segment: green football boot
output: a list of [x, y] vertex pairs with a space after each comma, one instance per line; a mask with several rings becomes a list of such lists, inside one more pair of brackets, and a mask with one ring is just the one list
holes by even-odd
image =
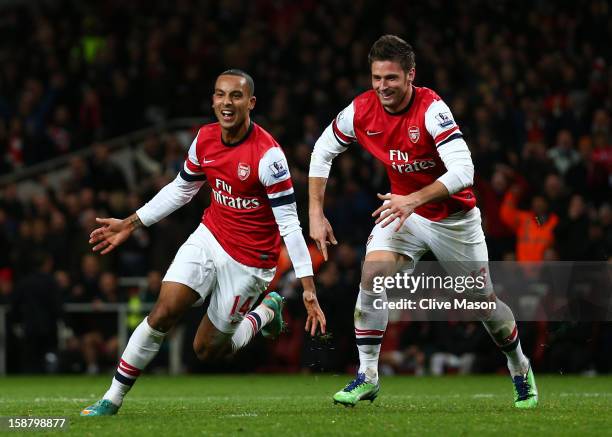
[[81, 411], [80, 416], [111, 416], [117, 414], [119, 407], [114, 404], [109, 400], [105, 399], [101, 399], [92, 405], [87, 407]]
[[338, 392], [333, 396], [334, 404], [338, 404], [339, 403], [345, 406], [353, 407], [360, 401], [370, 400], [370, 403], [374, 401], [378, 395], [381, 386], [377, 383], [375, 384], [366, 381], [365, 373], [358, 373], [357, 377], [352, 381], [342, 390]]
[[271, 292], [263, 298], [262, 304], [271, 309], [274, 313], [274, 317], [268, 324], [264, 326], [261, 332], [265, 338], [274, 339], [280, 335], [284, 328], [284, 324], [282, 312], [284, 301], [282, 297], [276, 292]]
[[538, 403], [538, 394], [534, 375], [530, 364], [527, 374], [514, 376], [513, 378], [515, 400], [514, 403], [516, 408], [525, 409], [532, 409], [536, 407]]

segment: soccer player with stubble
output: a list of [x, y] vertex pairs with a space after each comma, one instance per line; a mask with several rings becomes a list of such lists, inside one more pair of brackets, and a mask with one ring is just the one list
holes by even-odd
[[83, 410], [81, 416], [103, 416], [116, 414], [128, 392], [142, 371], [156, 355], [165, 336], [187, 310], [210, 295], [210, 305], [198, 328], [193, 345], [196, 355], [203, 360], [222, 357], [243, 347], [261, 330], [264, 336], [273, 338], [279, 335], [283, 326], [281, 296], [274, 292], [268, 294], [260, 305], [250, 310], [273, 278], [279, 255], [282, 236], [297, 277], [301, 279], [303, 290], [303, 301], [307, 311], [306, 330], [313, 335], [318, 331], [325, 333], [326, 321], [316, 296], [311, 259], [301, 231], [290, 174], [284, 153], [272, 136], [250, 119], [250, 113], [255, 107], [254, 82], [248, 74], [240, 70], [227, 70], [217, 77], [212, 102], [214, 113], [219, 122], [201, 126], [192, 144], [180, 174], [134, 214], [123, 220], [108, 218], [96, 219], [102, 226], [91, 233], [90, 241], [94, 250], [106, 254], [124, 242], [137, 228], [154, 224], [190, 201], [206, 181], [211, 187], [211, 204], [204, 212], [201, 223], [178, 251], [164, 278], [158, 299], [151, 312], [134, 331], [120, 360], [110, 387], [101, 400]]
[[[449, 108], [433, 90], [413, 85], [415, 74], [415, 56], [411, 46], [397, 36], [385, 35], [375, 42], [369, 53], [372, 89], [356, 97], [328, 126], [316, 143], [312, 155], [309, 176], [309, 205], [310, 233], [326, 260], [328, 245], [337, 243], [330, 225], [323, 212], [325, 186], [333, 159], [339, 154], [351, 148], [362, 147], [384, 164], [391, 184], [391, 194], [378, 195], [383, 204], [372, 214], [377, 219], [366, 246], [366, 254], [355, 311], [355, 333], [360, 363], [356, 378], [333, 396], [334, 402], [354, 406], [361, 400], [374, 400], [379, 393], [378, 362], [381, 343], [388, 321], [388, 309], [375, 309], [373, 301], [387, 296], [372, 292], [374, 278], [412, 269], [424, 253], [430, 249], [448, 273], [467, 276], [478, 274], [488, 278], [488, 254], [479, 211], [472, 189], [474, 169], [469, 150]], [[529, 361], [522, 351], [514, 317], [510, 308], [495, 296], [490, 281], [486, 279], [486, 287], [475, 297], [495, 303], [495, 309], [482, 314], [482, 322], [495, 343], [505, 355], [514, 386], [515, 406], [519, 408], [534, 408], [539, 400], [534, 377]]]

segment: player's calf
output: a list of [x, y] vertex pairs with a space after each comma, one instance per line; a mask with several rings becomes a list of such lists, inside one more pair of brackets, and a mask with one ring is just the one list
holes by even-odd
[[122, 403], [125, 396], [130, 390], [145, 367], [156, 355], [166, 334], [151, 328], [146, 317], [139, 325], [133, 333], [124, 352], [117, 368], [110, 387], [101, 400], [86, 408], [81, 411], [81, 416], [104, 416], [116, 414]]
[[508, 361], [508, 367], [512, 376], [527, 373], [529, 366], [529, 361], [522, 351], [519, 335], [514, 316], [510, 308], [502, 301], [496, 298], [495, 301], [495, 308], [482, 323], [495, 343], [506, 356]]
[[101, 400], [81, 411], [81, 416], [103, 416], [116, 414], [122, 403], [125, 396], [129, 391], [143, 370], [153, 359], [157, 355], [166, 333], [193, 304], [197, 300], [198, 296], [192, 289], [182, 284], [170, 282], [164, 282], [160, 291], [159, 299], [150, 315], [141, 322], [132, 334], [117, 368], [110, 387]]
[[514, 387], [515, 401], [516, 408], [536, 408], [538, 401], [538, 394], [532, 369], [529, 361], [522, 351], [519, 335], [514, 316], [510, 308], [503, 302], [492, 295], [493, 301], [496, 303], [495, 308], [482, 322], [493, 340], [506, 356], [507, 360], [507, 365], [511, 375]]
[[198, 359], [202, 361], [209, 361], [221, 359], [228, 355], [231, 351], [230, 342], [231, 334], [227, 334], [220, 331], [214, 326], [207, 315], [205, 315], [201, 322], [193, 342], [193, 349]]
[[358, 296], [354, 314], [354, 322], [356, 343], [358, 350], [360, 362], [359, 373], [367, 376], [369, 382], [377, 385], [378, 379], [378, 363], [381, 345], [388, 321], [388, 310], [386, 308], [378, 308], [373, 304], [377, 300], [386, 300], [386, 296], [385, 292], [377, 294], [367, 291], [360, 287], [360, 291]]
[[[367, 254], [362, 270], [360, 289], [355, 307], [354, 320], [355, 334], [360, 363], [358, 374], [364, 375], [366, 383], [378, 387], [378, 363], [381, 345], [388, 321], [388, 311], [385, 305], [379, 306], [375, 305], [375, 301], [387, 301], [386, 289], [376, 289], [377, 279], [390, 275], [399, 270], [404, 260], [397, 254], [385, 251], [374, 251]], [[345, 393], [344, 395], [336, 394], [342, 397], [353, 396]]]
[[[236, 352], [250, 342], [260, 330], [266, 338], [276, 338], [282, 331], [284, 324], [282, 316], [283, 300], [277, 292], [270, 292], [259, 306], [245, 315], [233, 333], [223, 333], [213, 324], [208, 315], [204, 317], [194, 340], [194, 351], [200, 360], [205, 361], [223, 358], [231, 353]], [[219, 319], [219, 315], [215, 315], [213, 319]]]

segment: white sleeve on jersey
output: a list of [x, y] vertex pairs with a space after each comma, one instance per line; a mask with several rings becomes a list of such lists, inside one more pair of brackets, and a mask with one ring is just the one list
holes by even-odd
[[303, 236], [297, 212], [296, 200], [286, 159], [280, 147], [271, 147], [264, 155], [259, 163], [259, 178], [266, 190], [275, 219], [293, 265], [296, 277], [301, 278], [313, 275], [312, 263], [306, 243]]
[[310, 177], [322, 177], [327, 178], [330, 172], [333, 159], [342, 152], [346, 151], [349, 145], [356, 141], [353, 123], [354, 117], [354, 107], [353, 102], [342, 111], [341, 111], [329, 126], [324, 131], [315, 144], [311, 159], [309, 174]]
[[451, 195], [473, 185], [474, 172], [474, 168], [469, 149], [462, 137], [451, 141], [439, 147], [438, 151], [442, 160], [447, 168], [447, 172], [439, 177], [438, 180], [445, 185]]
[[198, 137], [199, 135], [199, 130], [198, 132], [191, 144], [188, 153], [188, 160], [194, 165], [199, 167], [201, 164], [198, 159], [196, 150]]
[[437, 179], [445, 185], [451, 195], [456, 193], [472, 185], [473, 184], [474, 168], [471, 158], [470, 152], [456, 123], [448, 106], [443, 101], [439, 100], [433, 102], [426, 111], [425, 116], [425, 122], [426, 128], [434, 140], [438, 152], [447, 170], [448, 171]]
[[136, 212], [144, 226], [149, 226], [159, 221], [189, 202], [198, 191], [204, 183], [203, 179], [199, 180], [187, 181], [181, 176], [185, 170], [182, 170], [180, 174], [170, 183], [164, 187], [148, 202]]
[[136, 212], [144, 226], [149, 226], [164, 218], [190, 201], [199, 190], [204, 183], [205, 175], [201, 170], [196, 153], [197, 135], [189, 148], [188, 158], [185, 162], [181, 171], [177, 177], [170, 183], [164, 187], [148, 202]]

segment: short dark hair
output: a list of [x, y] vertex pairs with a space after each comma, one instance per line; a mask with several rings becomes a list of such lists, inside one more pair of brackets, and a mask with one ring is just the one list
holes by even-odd
[[404, 40], [394, 35], [382, 35], [371, 47], [368, 57], [370, 67], [374, 61], [393, 61], [398, 62], [404, 71], [408, 71], [415, 67], [415, 55], [412, 46]]
[[238, 69], [228, 69], [220, 74], [219, 76], [224, 75], [230, 75], [237, 76], [245, 78], [251, 96], [255, 95], [254, 94], [255, 87], [253, 78], [247, 73], [245, 71]]

